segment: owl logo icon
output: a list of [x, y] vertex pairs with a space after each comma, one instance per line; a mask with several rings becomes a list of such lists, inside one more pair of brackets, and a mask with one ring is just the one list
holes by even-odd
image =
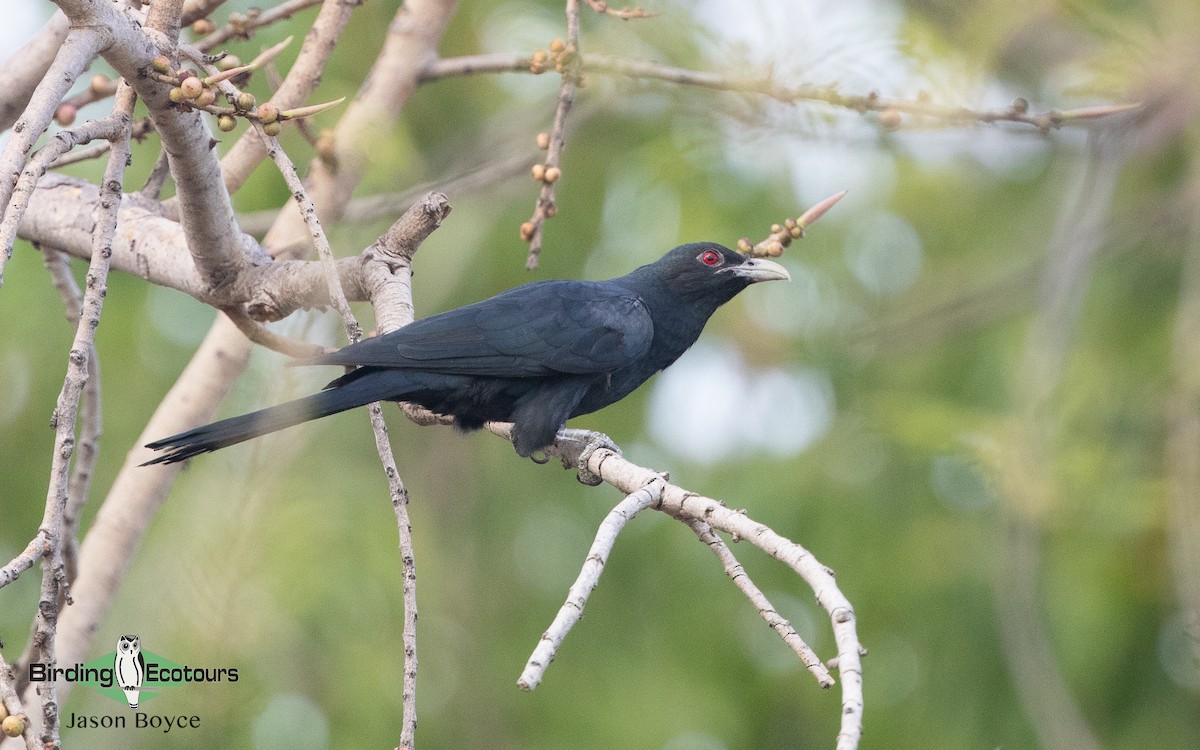
[[117, 684], [122, 688], [131, 709], [138, 709], [140, 692], [145, 676], [145, 664], [140, 647], [139, 635], [121, 635], [118, 640], [114, 660], [115, 673]]

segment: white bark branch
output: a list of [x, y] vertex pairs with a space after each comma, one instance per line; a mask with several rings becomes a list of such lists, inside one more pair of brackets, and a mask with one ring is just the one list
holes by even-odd
[[42, 81], [68, 35], [69, 23], [63, 12], [56, 12], [32, 38], [0, 65], [0, 79], [6, 83], [0, 90], [0, 132], [10, 128], [29, 103], [35, 89]]
[[20, 176], [23, 172], [30, 152], [38, 139], [48, 126], [58, 103], [90, 63], [104, 42], [104, 35], [97, 29], [85, 28], [70, 32], [60, 47], [50, 69], [35, 90], [25, 111], [15, 124], [0, 156], [0, 206], [4, 207], [0, 230], [8, 239], [0, 248], [0, 285], [2, 285], [4, 267], [12, 252], [12, 240], [16, 227], [21, 221], [23, 207], [10, 207], [10, 201]]
[[708, 546], [722, 563], [727, 575], [755, 606], [760, 616], [776, 632], [801, 660], [809, 671], [813, 674], [821, 688], [831, 688], [834, 682], [827, 669], [814, 652], [803, 640], [788, 620], [781, 616], [762, 591], [752, 581], [727, 544], [715, 533], [710, 525], [698, 519], [691, 519], [687, 522], [702, 543]]
[[[861, 736], [863, 703], [861, 655], [864, 651], [858, 639], [853, 607], [839, 589], [830, 570], [823, 565], [804, 547], [783, 537], [769, 527], [753, 520], [746, 513], [730, 509], [718, 501], [666, 483], [658, 509], [682, 521], [701, 520], [710, 526], [749, 543], [793, 569], [814, 591], [818, 603], [830, 616], [838, 654], [836, 664], [842, 683], [842, 721], [837, 743], [838, 750], [850, 750], [857, 747]], [[587, 469], [621, 491], [632, 492], [659, 477], [655, 472], [635, 465], [613, 452], [602, 448], [592, 452], [586, 463]]]
[[619, 534], [629, 520], [661, 499], [665, 484], [662, 479], [655, 479], [645, 486], [627, 496], [610, 511], [601, 523], [578, 577], [570, 588], [565, 602], [535, 648], [517, 682], [522, 690], [531, 691], [538, 688], [546, 669], [555, 657], [559, 648], [572, 627], [581, 619], [589, 596], [598, 584], [605, 565]]

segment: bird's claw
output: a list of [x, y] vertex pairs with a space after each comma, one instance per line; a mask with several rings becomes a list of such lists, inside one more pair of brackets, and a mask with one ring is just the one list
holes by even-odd
[[602, 478], [588, 468], [589, 459], [595, 450], [603, 448], [611, 451], [619, 456], [622, 452], [618, 445], [603, 433], [587, 430], [566, 429], [561, 431], [559, 437], [576, 443], [582, 446], [574, 463], [565, 458], [562, 465], [567, 469], [575, 468], [577, 472], [577, 480], [581, 483], [588, 486], [598, 486], [603, 482]]

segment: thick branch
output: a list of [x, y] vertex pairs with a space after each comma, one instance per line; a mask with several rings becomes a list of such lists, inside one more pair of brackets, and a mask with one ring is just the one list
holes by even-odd
[[200, 276], [208, 286], [218, 289], [246, 267], [252, 246], [246, 243], [237, 227], [230, 199], [222, 184], [219, 165], [212, 147], [215, 143], [201, 113], [195, 110], [180, 110], [169, 101], [167, 85], [143, 73], [160, 50], [134, 16], [119, 5], [78, 0], [58, 0], [59, 5], [76, 26], [104, 28], [111, 36], [102, 52], [104, 57], [135, 89], [148, 108], [169, 158], [178, 197], [181, 224]]
[[442, 223], [451, 210], [447, 197], [440, 193], [430, 193], [409, 208], [382, 237], [365, 250], [363, 255], [364, 291], [373, 304], [377, 327], [382, 334], [412, 322], [415, 313], [412, 298], [411, 264], [413, 256], [421, 242]]
[[[159, 285], [178, 290], [215, 307], [226, 308], [243, 305], [256, 320], [278, 320], [296, 310], [329, 306], [330, 298], [319, 264], [313, 261], [272, 261], [250, 236], [241, 234], [242, 242], [252, 247], [256, 261], [216, 290], [201, 277], [186, 246], [180, 225], [163, 217], [135, 195], [128, 195], [122, 204], [119, 223], [112, 247], [112, 268], [138, 276]], [[66, 175], [48, 174], [38, 184], [17, 234], [22, 238], [57, 248], [75, 257], [90, 258], [95, 209], [100, 201], [98, 186]], [[347, 298], [353, 301], [370, 300], [372, 284], [368, 270], [375, 257], [365, 254], [339, 259], [336, 263]]]

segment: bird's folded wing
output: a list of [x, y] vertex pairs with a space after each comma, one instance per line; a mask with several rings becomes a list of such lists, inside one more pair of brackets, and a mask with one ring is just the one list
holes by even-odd
[[521, 286], [492, 298], [417, 321], [397, 331], [363, 341], [305, 363], [310, 364], [366, 365], [444, 373], [505, 377], [527, 377], [560, 374], [599, 374], [614, 371], [633, 362], [648, 352], [653, 335], [653, 324], [648, 311], [637, 294], [607, 282], [548, 281]]

